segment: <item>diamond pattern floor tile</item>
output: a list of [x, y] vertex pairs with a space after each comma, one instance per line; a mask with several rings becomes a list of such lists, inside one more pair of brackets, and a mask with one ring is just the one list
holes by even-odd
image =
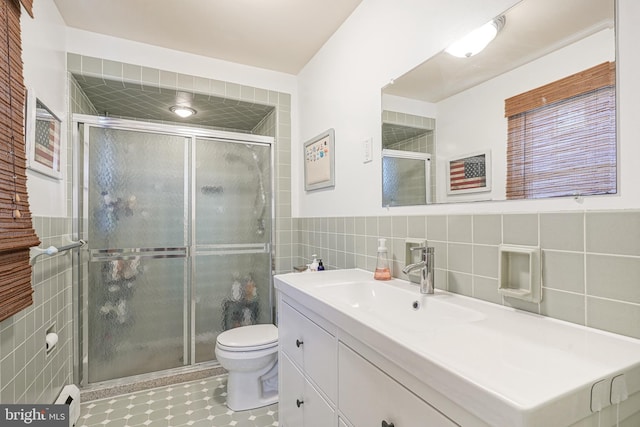
[[226, 427], [267, 427], [278, 426], [278, 405], [276, 404], [254, 410], [237, 412], [229, 410], [225, 405], [226, 395], [226, 375], [151, 390], [147, 390], [107, 399], [88, 402], [81, 405], [81, 414], [77, 426], [82, 427]]

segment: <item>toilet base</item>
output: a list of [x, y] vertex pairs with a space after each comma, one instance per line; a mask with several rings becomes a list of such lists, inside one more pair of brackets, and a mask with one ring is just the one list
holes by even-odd
[[234, 411], [242, 411], [254, 409], [273, 404], [278, 402], [278, 393], [277, 388], [274, 390], [269, 390], [264, 385], [266, 380], [275, 376], [277, 379], [277, 361], [276, 364], [269, 367], [263, 371], [264, 373], [256, 375], [256, 372], [229, 372], [227, 386], [227, 407]]

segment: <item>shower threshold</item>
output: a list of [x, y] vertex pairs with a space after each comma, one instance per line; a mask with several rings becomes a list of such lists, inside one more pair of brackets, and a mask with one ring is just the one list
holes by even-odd
[[216, 361], [212, 361], [192, 366], [188, 366], [150, 373], [85, 385], [81, 387], [81, 402], [86, 402], [149, 389], [201, 379], [226, 374], [226, 370]]

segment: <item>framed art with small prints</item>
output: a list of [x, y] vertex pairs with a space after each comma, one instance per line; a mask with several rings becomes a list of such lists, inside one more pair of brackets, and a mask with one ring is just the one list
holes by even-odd
[[330, 188], [335, 186], [335, 133], [333, 128], [328, 130], [313, 138], [304, 143], [304, 175], [305, 191], [309, 191], [326, 188]]

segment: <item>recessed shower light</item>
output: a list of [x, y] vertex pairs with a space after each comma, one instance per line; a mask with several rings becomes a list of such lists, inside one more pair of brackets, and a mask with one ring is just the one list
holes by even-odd
[[196, 114], [196, 110], [192, 108], [184, 106], [178, 106], [177, 105], [170, 107], [169, 110], [182, 118], [186, 118]]

